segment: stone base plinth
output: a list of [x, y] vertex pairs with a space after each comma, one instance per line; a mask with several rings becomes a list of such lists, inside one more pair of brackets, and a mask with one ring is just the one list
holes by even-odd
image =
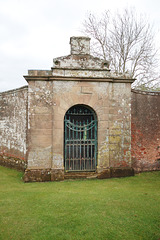
[[60, 181], [64, 180], [64, 169], [52, 169], [51, 172], [51, 181]]
[[27, 169], [25, 170], [24, 179], [23, 177], [24, 182], [36, 182], [55, 181], [61, 181], [65, 179], [78, 179], [82, 178], [91, 179], [97, 178], [99, 179], [103, 179], [115, 177], [121, 177], [134, 176], [134, 170], [131, 168], [109, 168], [111, 169], [107, 169], [100, 171], [102, 172], [65, 172], [65, 174], [63, 169]]
[[110, 168], [111, 173], [111, 177], [121, 177], [134, 176], [134, 169], [132, 168]]
[[26, 168], [25, 173], [23, 178], [24, 182], [37, 182], [54, 181], [59, 181], [64, 180], [64, 170], [62, 169], [27, 169]]
[[104, 179], [111, 178], [111, 173], [110, 169], [106, 169], [104, 170], [98, 171], [98, 173], [97, 178], [100, 179]]
[[134, 169], [132, 168], [108, 168], [110, 169], [101, 170], [103, 171], [99, 172], [97, 178], [100, 179], [112, 178], [117, 177], [121, 177], [134, 176]]
[[65, 172], [64, 174], [64, 178], [67, 179], [78, 179], [82, 178], [91, 179], [97, 178], [100, 179], [104, 179], [117, 177], [121, 177], [134, 176], [134, 172], [133, 168], [109, 168], [107, 169], [95, 172]]

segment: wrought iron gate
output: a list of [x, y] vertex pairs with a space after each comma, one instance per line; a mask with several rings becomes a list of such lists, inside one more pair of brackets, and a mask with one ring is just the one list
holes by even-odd
[[67, 171], [93, 171], [96, 169], [97, 141], [97, 120], [94, 111], [87, 107], [83, 105], [75, 105], [66, 112], [65, 117], [64, 124], [65, 136], [64, 153], [65, 157], [64, 162], [66, 172]]

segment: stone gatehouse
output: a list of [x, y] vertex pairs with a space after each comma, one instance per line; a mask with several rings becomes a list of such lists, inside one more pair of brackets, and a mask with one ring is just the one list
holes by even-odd
[[134, 175], [131, 158], [131, 84], [134, 80], [127, 74], [122, 75], [110, 72], [108, 61], [101, 60], [90, 55], [90, 38], [86, 37], [71, 37], [70, 42], [71, 50], [70, 55], [62, 57], [54, 58], [52, 70], [29, 70], [28, 75], [24, 77], [28, 83], [28, 87], [24, 87], [20, 89], [6, 92], [1, 94], [2, 109], [1, 126], [1, 154], [0, 161], [2, 165], [13, 166], [17, 166], [17, 168], [25, 169], [24, 181], [49, 181], [62, 180], [66, 178], [96, 177], [101, 178], [128, 176]]

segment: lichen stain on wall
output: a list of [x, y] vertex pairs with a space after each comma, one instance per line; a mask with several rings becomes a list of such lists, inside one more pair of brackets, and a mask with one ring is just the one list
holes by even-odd
[[39, 169], [43, 169], [49, 167], [47, 168], [51, 168], [51, 164], [49, 163], [51, 163], [52, 153], [52, 146], [48, 146], [50, 147], [42, 148], [37, 148], [35, 151], [29, 152], [28, 159], [28, 168], [31, 169], [29, 168], [33, 169], [38, 167]]
[[27, 145], [26, 147], [27, 131], [27, 104], [28, 88], [26, 87], [22, 87], [22, 88], [9, 91], [0, 94], [0, 143], [1, 141], [0, 153], [9, 157], [21, 158], [22, 159], [26, 160], [26, 151]]

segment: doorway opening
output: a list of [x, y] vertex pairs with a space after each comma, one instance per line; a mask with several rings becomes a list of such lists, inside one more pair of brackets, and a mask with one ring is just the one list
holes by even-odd
[[85, 105], [75, 105], [68, 110], [65, 115], [64, 122], [64, 165], [66, 171], [95, 171], [97, 164], [97, 119], [96, 114], [93, 109]]

